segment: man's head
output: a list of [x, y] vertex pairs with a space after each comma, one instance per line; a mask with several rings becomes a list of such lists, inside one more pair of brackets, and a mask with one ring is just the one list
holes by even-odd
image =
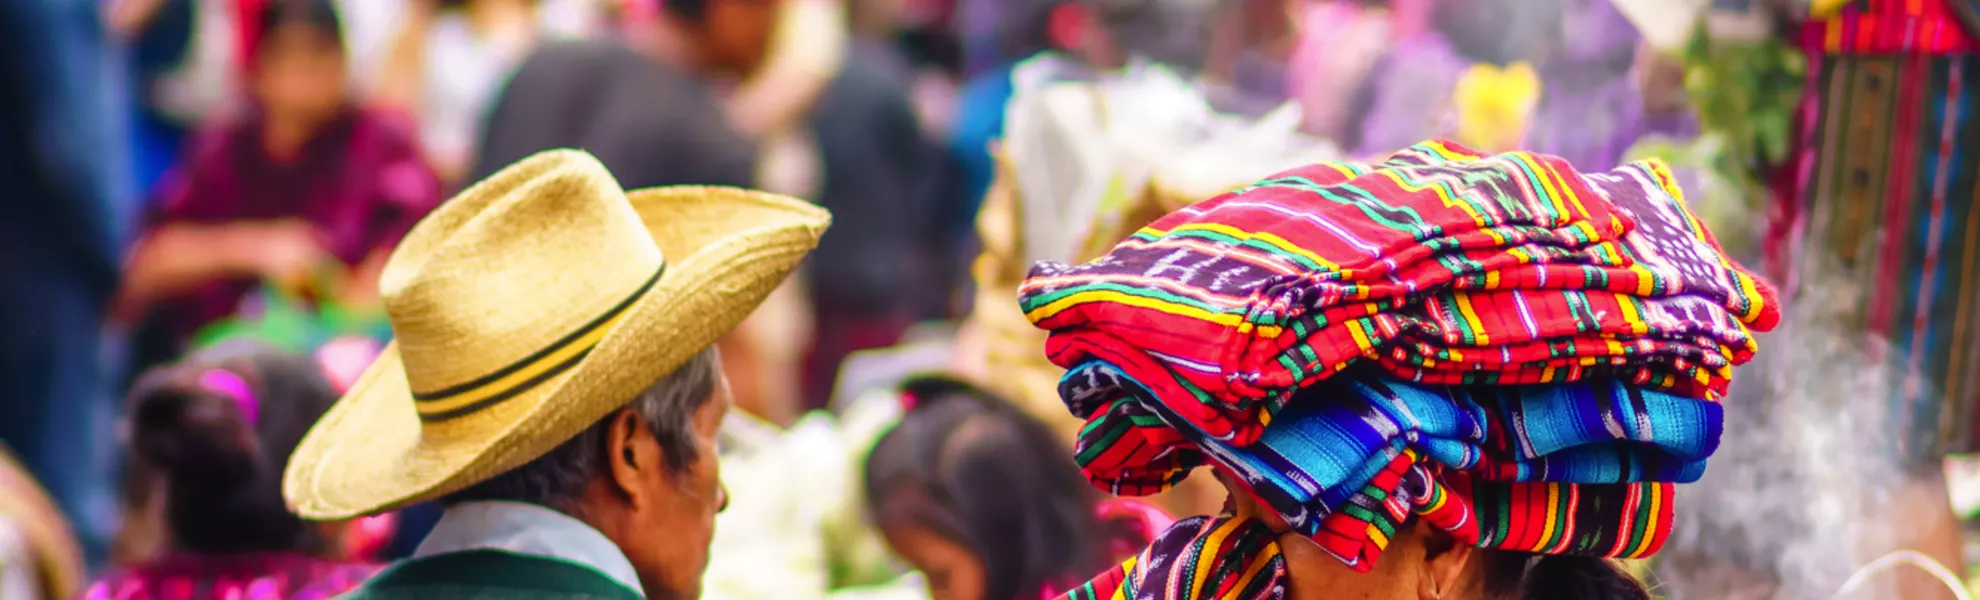
[[733, 75], [749, 74], [759, 68], [767, 58], [772, 34], [777, 24], [779, 2], [807, 0], [659, 0], [663, 7], [663, 21], [678, 30], [704, 68]]
[[730, 402], [716, 351], [703, 350], [681, 367], [575, 437], [529, 463], [441, 499], [443, 505], [474, 500], [501, 500], [526, 502], [559, 510], [591, 525], [615, 543], [633, 564], [650, 599], [697, 598], [717, 514], [727, 503], [726, 491], [720, 482], [715, 437]]

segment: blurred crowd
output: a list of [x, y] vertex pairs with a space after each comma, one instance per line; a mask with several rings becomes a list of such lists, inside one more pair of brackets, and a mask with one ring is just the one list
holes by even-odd
[[[1653, 153], [1676, 162], [1694, 211], [1711, 218], [1741, 197], [1796, 194], [1792, 185], [1724, 183], [1708, 160], [1659, 150], [1701, 139], [1701, 120], [1673, 48], [1655, 48], [1641, 17], [1608, 0], [6, 0], [0, 5], [0, 598], [33, 597], [22, 580], [54, 597], [331, 597], [372, 576], [382, 562], [410, 556], [440, 516], [432, 503], [339, 523], [303, 522], [281, 497], [283, 465], [313, 423], [363, 374], [394, 334], [380, 299], [380, 277], [402, 239], [447, 199], [546, 149], [579, 148], [595, 156], [625, 190], [678, 185], [743, 186], [806, 199], [832, 212], [818, 249], [718, 346], [736, 410], [721, 426], [721, 466], [731, 502], [715, 537], [704, 593], [711, 598], [1030, 598], [1038, 589], [1050, 597], [1151, 542], [1175, 515], [1219, 514], [1224, 489], [1199, 477], [1149, 501], [1103, 499], [1083, 481], [1067, 450], [1081, 423], [1059, 401], [1058, 371], [1040, 357], [1044, 336], [1026, 323], [1012, 298], [1032, 260], [1089, 261], [1156, 216], [1288, 166], [1201, 164], [1242, 151], [1147, 161], [1137, 174], [1149, 191], [1078, 214], [1051, 207], [1040, 190], [1080, 187], [1050, 178], [1082, 142], [1027, 136], [1030, 93], [1050, 83], [1095, 82], [1160, 72], [1189, 84], [1190, 101], [1243, 121], [1285, 124], [1283, 158], [1371, 160], [1428, 139], [1445, 138], [1486, 153], [1519, 149], [1550, 153], [1590, 173]], [[938, 481], [956, 493], [1000, 499], [934, 509], [890, 493], [901, 481]], [[1759, 210], [1730, 209], [1729, 255], [1758, 256]], [[889, 515], [930, 516], [995, 546], [961, 550]], [[1097, 118], [1135, 113], [1133, 92], [1089, 102]], [[519, 281], [485, 289], [499, 297], [528, 295]], [[1122, 115], [1092, 133], [1143, 127]], [[7, 576], [39, 554], [42, 575]], [[257, 406], [247, 422], [216, 406]], [[279, 589], [250, 588], [280, 572]], [[1185, 156], [1185, 145], [1143, 149]]]

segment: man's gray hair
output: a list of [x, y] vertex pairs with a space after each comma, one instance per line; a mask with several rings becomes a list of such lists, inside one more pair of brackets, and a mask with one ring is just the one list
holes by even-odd
[[[473, 500], [503, 500], [523, 502], [562, 509], [583, 495], [590, 480], [604, 471], [612, 458], [605, 456], [612, 415], [607, 415], [578, 435], [531, 462], [460, 491], [445, 496], [439, 502], [444, 505]], [[697, 354], [673, 372], [635, 397], [625, 406], [638, 414], [660, 444], [666, 466], [674, 473], [685, 472], [699, 457], [692, 421], [696, 411], [712, 397], [721, 378], [719, 358], [711, 346]]]

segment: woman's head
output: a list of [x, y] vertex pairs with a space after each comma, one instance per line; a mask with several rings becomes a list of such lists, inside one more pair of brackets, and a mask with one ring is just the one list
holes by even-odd
[[341, 110], [349, 92], [347, 54], [343, 43], [341, 22], [331, 0], [270, 0], [260, 14], [256, 27], [253, 81], [253, 90], [263, 109], [280, 118], [313, 121], [327, 120]]
[[865, 487], [872, 516], [892, 547], [928, 577], [931, 591], [938, 600], [1006, 600], [1037, 595], [1042, 588], [1086, 577], [1105, 564], [1105, 540], [1095, 515], [1096, 493], [1087, 485], [1050, 429], [985, 391], [951, 379], [929, 378], [909, 382], [905, 392], [911, 404], [900, 424], [879, 440], [866, 463]]
[[321, 539], [284, 505], [280, 480], [289, 457], [308, 429], [338, 399], [335, 391], [310, 358], [293, 355], [256, 343], [238, 341], [201, 351], [178, 363], [153, 369], [140, 378], [129, 401], [130, 441], [133, 461], [140, 461], [164, 490], [165, 519], [176, 547], [190, 552], [219, 553], [264, 550], [317, 550]]
[[676, 24], [682, 27], [704, 67], [730, 75], [746, 75], [754, 72], [767, 61], [772, 37], [778, 23], [779, 0], [663, 0], [663, 7]]
[[1585, 556], [1547, 555], [1479, 548], [1461, 543], [1442, 530], [1412, 522], [1396, 532], [1379, 558], [1365, 574], [1354, 570], [1302, 534], [1288, 531], [1283, 519], [1250, 492], [1220, 471], [1219, 478], [1230, 492], [1229, 511], [1236, 516], [1259, 521], [1278, 533], [1277, 544], [1284, 557], [1289, 599], [1426, 600], [1651, 600], [1645, 588], [1612, 560]]

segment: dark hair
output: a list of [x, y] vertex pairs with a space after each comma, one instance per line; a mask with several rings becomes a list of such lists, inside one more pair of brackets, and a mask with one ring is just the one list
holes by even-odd
[[[474, 500], [503, 500], [529, 503], [564, 510], [584, 493], [586, 485], [604, 470], [610, 458], [605, 455], [613, 415], [607, 415], [576, 436], [530, 462], [442, 498], [439, 503], [445, 505]], [[721, 376], [719, 358], [712, 347], [702, 351], [657, 383], [629, 401], [626, 407], [637, 412], [658, 441], [668, 468], [675, 473], [685, 472], [699, 457], [692, 422], [693, 416], [713, 395]]]
[[[187, 551], [211, 553], [276, 550], [316, 551], [322, 542], [283, 502], [281, 480], [289, 458], [305, 433], [336, 401], [338, 394], [314, 360], [255, 342], [230, 342], [193, 354], [180, 363], [155, 368], [141, 376], [128, 400], [132, 458], [163, 478], [166, 522], [176, 544]], [[232, 391], [212, 384], [216, 377], [243, 384], [252, 399], [237, 398]]]
[[1522, 600], [1651, 600], [1651, 595], [1635, 577], [1623, 570], [1616, 561], [1599, 557], [1566, 555], [1542, 555], [1510, 551], [1485, 551], [1486, 571], [1484, 586], [1488, 597]]
[[338, 48], [342, 50], [342, 23], [337, 10], [332, 0], [270, 0], [257, 15], [253, 37], [257, 54], [279, 27], [286, 25], [300, 25], [315, 29], [338, 41]]
[[661, 3], [666, 11], [684, 20], [691, 22], [699, 22], [705, 15], [710, 0], [654, 0]]
[[927, 376], [908, 381], [903, 390], [914, 403], [897, 426], [879, 439], [866, 462], [865, 486], [872, 518], [878, 525], [919, 526], [971, 550], [985, 565], [986, 599], [1012, 600], [1068, 578], [1081, 578], [1101, 569], [1107, 559], [1103, 532], [1096, 515], [1097, 494], [1074, 467], [1069, 454], [1047, 426], [986, 391], [951, 378]]

